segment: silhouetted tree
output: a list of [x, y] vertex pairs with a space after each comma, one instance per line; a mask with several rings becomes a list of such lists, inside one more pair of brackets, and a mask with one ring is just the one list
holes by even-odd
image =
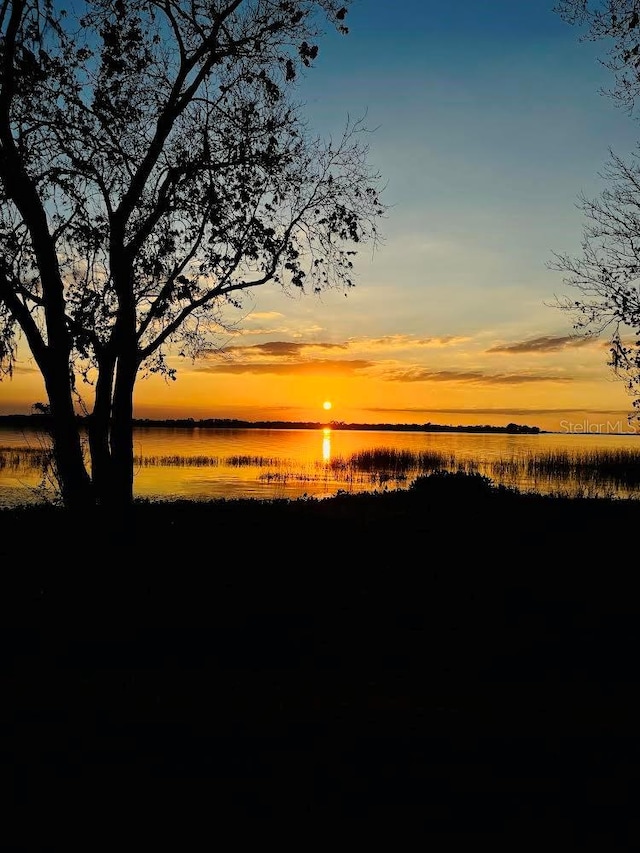
[[[577, 298], [566, 297], [558, 301], [558, 306], [573, 317], [575, 332], [585, 336], [608, 336], [610, 343], [608, 364], [634, 397], [640, 390], [640, 163], [636, 155], [628, 163], [612, 153], [603, 175], [609, 184], [597, 199], [580, 198], [580, 206], [586, 220], [583, 231], [582, 254], [578, 256], [556, 253], [550, 267], [563, 273], [565, 283], [576, 289]], [[640, 407], [640, 400], [634, 399], [633, 406]]]
[[[558, 306], [572, 316], [576, 333], [587, 336], [607, 335], [610, 341], [609, 364], [616, 375], [624, 381], [629, 392], [635, 396], [634, 407], [640, 406], [640, 307], [640, 146], [627, 160], [612, 152], [600, 176], [607, 182], [604, 191], [595, 200], [580, 196], [578, 206], [585, 218], [580, 256], [555, 253], [551, 268], [565, 273], [565, 283], [576, 289], [577, 298], [558, 299]], [[556, 8], [565, 21], [585, 27], [582, 39], [601, 40], [607, 43], [605, 66], [612, 71], [615, 79], [614, 88], [604, 92], [632, 115], [640, 90], [640, 7], [636, 0], [562, 0]]]
[[614, 87], [605, 91], [618, 105], [632, 112], [637, 98], [640, 93], [640, 6], [637, 0], [558, 0], [555, 9], [562, 19], [571, 24], [582, 28], [581, 40], [592, 41], [601, 41], [606, 44], [605, 57], [602, 61], [604, 66], [614, 74]]
[[[343, 136], [336, 143], [311, 137], [292, 95], [297, 74], [315, 60], [324, 21], [347, 33], [344, 22], [349, 1], [321, 0], [111, 0], [63, 5], [52, 0], [1, 0], [0, 15], [0, 365], [10, 375], [21, 333], [44, 379], [51, 416], [54, 451], [65, 506], [129, 506], [133, 498], [132, 396], [137, 378], [154, 372], [174, 376], [166, 360], [169, 350], [191, 358], [214, 346], [225, 323], [225, 309], [239, 308], [243, 291], [271, 282], [305, 291], [352, 286], [355, 245], [377, 239], [377, 222], [384, 212], [379, 195], [379, 176], [369, 169], [362, 121], [347, 121]], [[77, 415], [83, 382], [90, 384], [89, 459], [85, 459]]]

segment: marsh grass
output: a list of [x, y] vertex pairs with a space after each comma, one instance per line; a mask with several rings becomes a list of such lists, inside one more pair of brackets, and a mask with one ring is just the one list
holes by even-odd
[[16, 448], [0, 447], [0, 469], [5, 469], [13, 471], [25, 470], [28, 471], [42, 471], [50, 465], [52, 456], [51, 450], [44, 448]]
[[8, 471], [14, 476], [18, 477], [22, 474], [31, 475], [35, 472], [38, 476], [38, 480], [30, 489], [36, 500], [43, 503], [54, 504], [61, 503], [61, 493], [60, 480], [58, 476], [56, 462], [50, 442], [45, 438], [39, 436], [40, 446], [36, 448], [32, 447], [14, 448], [0, 447], [0, 471]]
[[456, 459], [455, 455], [429, 451], [415, 452], [384, 447], [357, 452], [348, 457], [337, 456], [325, 461], [316, 461], [313, 471], [302, 472], [298, 469], [273, 471], [261, 475], [262, 480], [284, 483], [292, 481], [303, 482], [336, 480], [343, 485], [385, 487], [392, 485], [403, 486], [418, 476], [441, 471], [459, 471], [471, 473], [477, 472], [477, 463], [473, 461], [463, 461]]
[[[135, 455], [136, 469], [157, 467], [176, 468], [252, 467], [259, 470], [258, 479], [274, 483], [334, 481], [345, 485], [405, 486], [421, 476], [439, 472], [479, 473], [489, 477], [498, 484], [523, 487], [531, 486], [535, 492], [543, 485], [559, 494], [594, 495], [622, 493], [628, 495], [640, 489], [640, 450], [622, 448], [567, 451], [563, 450], [535, 452], [494, 460], [458, 459], [455, 454], [435, 451], [414, 451], [380, 447], [355, 453], [348, 457], [335, 456], [327, 460], [319, 460], [307, 467], [290, 459], [255, 455], [237, 455], [226, 457], [203, 455]], [[0, 447], [0, 468], [13, 472], [49, 471], [52, 463], [51, 449], [45, 447]]]
[[276, 466], [280, 464], [287, 464], [286, 461], [271, 457], [243, 455], [224, 457], [201, 455], [177, 455], [143, 456], [134, 456], [134, 464], [138, 467], [218, 467], [222, 466], [237, 467], [257, 467]]
[[408, 474], [414, 472], [425, 472], [441, 470], [456, 466], [456, 457], [452, 454], [444, 454], [439, 452], [427, 451], [414, 452], [409, 450], [398, 450], [387, 448], [378, 448], [354, 453], [346, 462], [346, 468], [352, 468], [358, 471], [393, 474]]
[[488, 472], [498, 480], [558, 481], [565, 484], [569, 481], [576, 484], [577, 489], [585, 489], [590, 492], [599, 486], [607, 487], [612, 491], [619, 489], [636, 490], [640, 485], [640, 451], [621, 448], [612, 450], [548, 451], [493, 461], [487, 464]]

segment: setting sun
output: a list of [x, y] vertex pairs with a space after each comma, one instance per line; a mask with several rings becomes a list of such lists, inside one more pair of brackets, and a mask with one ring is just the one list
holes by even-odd
[[332, 407], [332, 403], [329, 401], [325, 401], [323, 404], [323, 408], [326, 410], [330, 410]]

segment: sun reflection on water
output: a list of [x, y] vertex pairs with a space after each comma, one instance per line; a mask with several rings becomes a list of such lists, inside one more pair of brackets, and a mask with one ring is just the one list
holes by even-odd
[[331, 428], [324, 428], [323, 431], [322, 450], [322, 454], [323, 462], [328, 463], [331, 458]]

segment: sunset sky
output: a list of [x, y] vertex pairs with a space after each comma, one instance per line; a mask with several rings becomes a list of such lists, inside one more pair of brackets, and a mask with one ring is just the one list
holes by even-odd
[[[572, 337], [571, 318], [552, 306], [556, 297], [569, 294], [560, 274], [547, 269], [554, 252], [579, 254], [584, 222], [576, 205], [579, 195], [595, 196], [605, 187], [599, 176], [611, 149], [624, 156], [635, 148], [637, 125], [598, 91], [613, 81], [598, 61], [604, 46], [579, 42], [579, 30], [564, 23], [553, 11], [554, 0], [406, 0], [402, 3], [356, 0], [348, 14], [349, 36], [330, 34], [320, 44], [319, 59], [298, 88], [310, 125], [322, 135], [340, 134], [347, 118], [367, 114], [371, 164], [383, 174], [388, 215], [382, 226], [384, 241], [373, 254], [366, 247], [357, 258], [357, 286], [346, 295], [336, 291], [290, 298], [273, 285], [255, 291], [236, 332], [221, 341], [222, 350], [194, 364], [180, 360], [176, 383], [155, 378], [137, 383], [136, 417], [242, 418], [248, 420], [320, 421], [330, 419], [352, 423], [528, 424], [559, 431], [624, 428], [632, 401], [606, 365], [606, 340], [586, 342]], [[28, 352], [24, 350], [13, 379], [0, 382], [0, 414], [29, 411], [33, 402], [45, 399], [42, 383]]]

